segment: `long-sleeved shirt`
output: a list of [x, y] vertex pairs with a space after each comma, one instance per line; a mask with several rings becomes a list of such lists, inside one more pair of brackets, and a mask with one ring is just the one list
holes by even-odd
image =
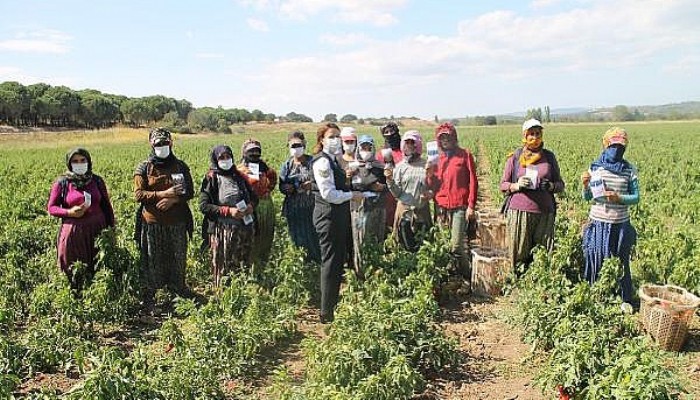
[[616, 174], [600, 167], [596, 172], [589, 170], [589, 173], [598, 175], [603, 181], [605, 190], [614, 192], [619, 195], [621, 203], [611, 203], [604, 197], [594, 199], [589, 186], [585, 187], [582, 194], [583, 198], [588, 201], [593, 200], [589, 214], [590, 219], [611, 223], [621, 223], [629, 220], [629, 205], [638, 204], [640, 199], [638, 177], [636, 168], [632, 167], [623, 169], [622, 173]]
[[[524, 190], [512, 193], [509, 208], [515, 210], [533, 213], [553, 213], [555, 210], [555, 200], [552, 193], [558, 193], [564, 191], [565, 185], [562, 179], [557, 161], [553, 153], [546, 150], [542, 150], [545, 154], [536, 162], [532, 164], [537, 170], [537, 175], [540, 182], [544, 179], [548, 180], [554, 185], [551, 192], [539, 188], [532, 190]], [[517, 152], [507, 159], [500, 185], [500, 190], [505, 193], [510, 193], [510, 184], [517, 182], [518, 178], [526, 175], [526, 167], [521, 166], [518, 160], [513, 158], [518, 156]], [[514, 163], [518, 171], [515, 176], [515, 181], [512, 180]]]
[[444, 151], [439, 156], [435, 170], [433, 174], [429, 174], [426, 179], [428, 186], [435, 194], [434, 199], [437, 205], [444, 209], [451, 210], [468, 207], [474, 209], [477, 198], [478, 184], [474, 159], [471, 153], [461, 148], [456, 148], [449, 157]]
[[[210, 170], [203, 179], [200, 192], [199, 201], [199, 209], [209, 220], [229, 225], [234, 225], [240, 227], [244, 225], [242, 220], [228, 216], [228, 208], [235, 207], [239, 201], [245, 201], [246, 205], [250, 207], [255, 207], [258, 202], [258, 198], [253, 190], [244, 177], [237, 173], [228, 176], [217, 174]], [[214, 224], [209, 224], [208, 229], [209, 234], [214, 232]]]
[[[47, 207], [49, 214], [55, 217], [62, 218], [65, 223], [77, 225], [97, 223], [113, 225], [114, 217], [113, 209], [107, 192], [106, 187], [101, 188], [98, 186], [97, 179], [93, 179], [82, 189], [78, 189], [71, 183], [66, 181], [65, 199], [62, 198], [62, 189], [60, 181], [56, 181], [52, 186]], [[91, 197], [91, 203], [81, 218], [73, 218], [68, 216], [68, 212], [72, 207], [84, 204], [85, 200], [85, 192], [89, 193]]]
[[422, 158], [416, 158], [410, 162], [406, 158], [394, 168], [392, 180], [387, 180], [389, 189], [391, 193], [398, 201], [407, 206], [421, 208], [427, 205], [427, 201], [421, 197], [429, 190], [426, 184], [426, 172], [425, 170], [426, 160]]
[[[186, 164], [178, 159], [166, 165], [157, 166], [152, 163], [143, 167], [146, 171], [144, 175], [138, 173], [134, 174], [135, 198], [144, 205], [143, 218], [148, 223], [155, 223], [165, 225], [172, 225], [189, 222], [191, 215], [187, 202], [194, 197], [193, 183], [190, 171]], [[185, 193], [178, 195], [176, 204], [166, 211], [162, 211], [157, 208], [157, 203], [164, 198], [158, 193], [175, 186], [173, 174], [182, 174], [184, 179], [183, 186]]]
[[344, 172], [338, 165], [332, 166], [330, 156], [322, 152], [315, 158], [312, 165], [314, 175], [315, 185], [322, 199], [331, 204], [342, 204], [352, 199], [352, 192], [338, 189], [338, 187], [345, 187], [344, 183], [336, 182], [335, 176], [339, 170], [344, 180]]

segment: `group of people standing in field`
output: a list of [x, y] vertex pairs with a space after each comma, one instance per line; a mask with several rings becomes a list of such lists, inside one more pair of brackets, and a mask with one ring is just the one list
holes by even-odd
[[[425, 157], [422, 133], [412, 129], [401, 135], [397, 124], [390, 123], [380, 128], [385, 143], [379, 148], [370, 134], [357, 135], [354, 128], [342, 128], [327, 122], [318, 128], [311, 156], [304, 133], [296, 130], [287, 136], [288, 157], [277, 172], [262, 159], [262, 144], [252, 138], [243, 142], [238, 165], [232, 147], [218, 144], [210, 153], [209, 168], [199, 188], [199, 210], [204, 214], [202, 233], [211, 255], [214, 286], [221, 285], [223, 277], [251, 265], [264, 267], [270, 256], [275, 226], [275, 210], [270, 193], [277, 187], [284, 196], [282, 210], [292, 242], [306, 251], [307, 262], [320, 264], [321, 323], [332, 322], [345, 266], [352, 267], [362, 279], [363, 254], [368, 247], [381, 245], [390, 231], [406, 250], [417, 251], [422, 234], [436, 222], [450, 229], [453, 273], [468, 274], [468, 260], [463, 249], [468, 222], [474, 221], [478, 187], [474, 157], [470, 151], [459, 146], [455, 127], [447, 122], [436, 127], [434, 135], [436, 151]], [[134, 173], [134, 194], [139, 206], [134, 237], [141, 253], [142, 298], [145, 311], [153, 309], [155, 290], [166, 286], [184, 298], [195, 295], [184, 282], [188, 242], [195, 228], [188, 202], [196, 195], [189, 166], [174, 155], [172, 133], [160, 127], [149, 132], [150, 156], [137, 166]], [[629, 221], [628, 206], [639, 201], [636, 169], [623, 158], [628, 133], [615, 127], [603, 137], [603, 152], [582, 177], [584, 199], [592, 201], [590, 221], [584, 232], [585, 279], [595, 282], [604, 258], [620, 256], [626, 273], [621, 284], [623, 301], [631, 302], [630, 249], [637, 237]], [[553, 249], [556, 206], [554, 194], [565, 190], [555, 155], [544, 148], [540, 121], [527, 120], [523, 126], [522, 145], [507, 159], [500, 187], [507, 197], [505, 208], [513, 266], [530, 264], [532, 249], [538, 245]], [[114, 214], [104, 180], [93, 172], [91, 155], [84, 149], [75, 149], [66, 155], [67, 171], [52, 186], [48, 207], [50, 215], [63, 219], [57, 242], [59, 266], [77, 292], [94, 271], [96, 252], [94, 240], [103, 228], [115, 226]], [[79, 275], [75, 269], [76, 261], [84, 265]]]

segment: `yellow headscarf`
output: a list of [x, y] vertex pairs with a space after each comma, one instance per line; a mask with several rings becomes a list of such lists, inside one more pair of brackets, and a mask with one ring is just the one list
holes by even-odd
[[604, 135], [602, 140], [604, 148], [608, 147], [612, 144], [621, 144], [626, 147], [628, 143], [628, 135], [625, 129], [618, 127], [613, 127], [606, 131]]

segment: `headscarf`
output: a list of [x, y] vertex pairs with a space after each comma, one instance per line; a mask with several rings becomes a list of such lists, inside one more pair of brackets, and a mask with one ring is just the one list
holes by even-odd
[[234, 164], [229, 170], [224, 170], [218, 167], [218, 158], [223, 154], [228, 154], [233, 161], [233, 151], [229, 146], [225, 145], [218, 145], [213, 148], [210, 155], [210, 165], [209, 167], [211, 171], [216, 173], [216, 174], [229, 176], [234, 174], [237, 170]]
[[256, 148], [260, 150], [260, 153], [262, 153], [261, 145], [259, 141], [253, 138], [249, 138], [242, 144], [241, 151], [242, 161], [247, 164], [248, 163], [259, 163], [259, 169], [261, 173], [267, 172], [268, 168], [267, 164], [261, 158], [258, 160], [251, 160], [249, 157], [249, 152]]
[[[157, 166], [167, 166], [177, 159], [176, 158], [173, 152], [172, 147], [172, 135], [170, 131], [165, 128], [161, 127], [157, 127], [152, 129], [149, 133], [149, 142], [151, 146], [151, 152], [148, 161]], [[156, 144], [165, 141], [170, 142], [170, 153], [167, 158], [162, 158], [156, 157], [155, 153], [154, 148]]]
[[629, 168], [630, 164], [623, 158], [628, 142], [628, 137], [627, 133], [623, 128], [613, 127], [604, 133], [603, 140], [604, 149], [599, 158], [591, 164], [591, 169], [603, 168], [616, 174], [620, 174], [625, 168]]
[[440, 144], [440, 139], [443, 135], [447, 135], [449, 137], [457, 144], [458, 142], [456, 129], [453, 124], [449, 122], [445, 122], [437, 127], [435, 130], [435, 137], [438, 143], [438, 148], [439, 146], [440, 151], [444, 152], [448, 157], [453, 155], [455, 149], [447, 150], [443, 149], [441, 142]]
[[[69, 151], [66, 155], [66, 162], [67, 170], [64, 175], [68, 182], [72, 183], [76, 188], [81, 189], [85, 187], [91, 180], [93, 176], [92, 171], [92, 164], [91, 157], [89, 153], [86, 149], [82, 148], [76, 148]], [[76, 174], [72, 172], [71, 160], [74, 155], [80, 155], [84, 156], [87, 160], [88, 165], [88, 169], [86, 173], [82, 175]]]
[[403, 154], [404, 150], [405, 142], [408, 140], [413, 140], [415, 144], [415, 151], [411, 158], [412, 159], [415, 157], [420, 157], [422, 153], [423, 147], [422, 142], [422, 138], [418, 130], [410, 130], [405, 133], [402, 138], [400, 147]]
[[539, 127], [543, 129], [542, 125], [536, 119], [530, 119], [524, 123], [522, 133], [523, 137], [522, 139], [523, 149], [520, 155], [519, 162], [522, 167], [526, 167], [539, 161], [542, 157], [542, 151], [544, 144], [542, 138], [543, 132], [539, 138], [529, 141], [527, 138], [528, 129], [535, 127]]
[[393, 150], [399, 150], [400, 146], [401, 139], [400, 132], [398, 125], [394, 122], [389, 122], [380, 128], [380, 132], [385, 140], [384, 148], [390, 148]]
[[372, 164], [375, 160], [375, 145], [373, 137], [365, 134], [360, 136], [357, 143], [356, 154], [356, 159], [363, 161], [365, 161], [360, 157], [360, 153], [362, 144], [369, 144], [373, 147], [370, 151], [371, 157], [368, 161], [367, 159], [366, 162]]
[[342, 141], [349, 140], [353, 140], [357, 141], [357, 137], [355, 128], [351, 127], [343, 127], [341, 131], [340, 132], [340, 137]]

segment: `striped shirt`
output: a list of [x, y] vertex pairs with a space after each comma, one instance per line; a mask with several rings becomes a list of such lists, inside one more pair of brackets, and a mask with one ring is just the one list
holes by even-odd
[[406, 158], [396, 166], [393, 173], [393, 180], [387, 181], [389, 189], [393, 196], [399, 201], [405, 205], [419, 208], [427, 205], [426, 201], [421, 199], [421, 195], [427, 192], [428, 188], [425, 183], [426, 173], [425, 168], [426, 160], [422, 158], [418, 158], [409, 163]]
[[601, 177], [606, 191], [613, 191], [620, 195], [621, 203], [611, 203], [604, 197], [594, 198], [589, 187], [585, 189], [583, 195], [585, 200], [593, 200], [590, 211], [589, 216], [593, 220], [609, 223], [621, 223], [629, 220], [629, 205], [637, 204], [639, 200], [638, 178], [636, 168], [633, 167], [629, 168], [625, 168], [620, 174], [616, 174], [603, 168], [599, 168], [594, 171], [588, 170], [591, 175], [597, 175]]

